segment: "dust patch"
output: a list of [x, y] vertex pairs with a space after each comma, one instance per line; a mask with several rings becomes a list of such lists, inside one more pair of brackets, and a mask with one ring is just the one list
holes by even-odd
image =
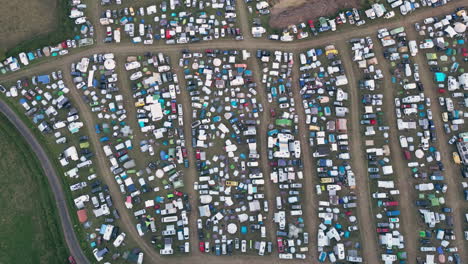
[[269, 25], [271, 28], [281, 29], [293, 24], [297, 24], [301, 22], [304, 22], [310, 19], [314, 20], [322, 16], [327, 16], [334, 15], [339, 10], [345, 8], [359, 8], [361, 0], [283, 0], [278, 0], [273, 6], [271, 10], [271, 15]]

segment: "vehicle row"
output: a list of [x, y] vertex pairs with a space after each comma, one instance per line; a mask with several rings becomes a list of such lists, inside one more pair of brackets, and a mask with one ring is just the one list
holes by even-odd
[[294, 66], [294, 54], [277, 50], [273, 51], [265, 50], [257, 50], [256, 55], [257, 59], [261, 65], [261, 85], [264, 91], [258, 91], [266, 93], [270, 111], [270, 116], [268, 126], [268, 131], [261, 131], [267, 135], [267, 146], [270, 184], [274, 184], [275, 196], [274, 221], [276, 225], [276, 241], [279, 259], [305, 259], [308, 251], [309, 238], [305, 221], [309, 217], [304, 210], [306, 200], [303, 171], [303, 162], [301, 150], [301, 142], [298, 136], [298, 116], [296, 112], [292, 89], [292, 71]]
[[419, 75], [419, 65], [414, 63], [411, 57], [416, 55], [418, 51], [416, 41], [407, 39], [405, 31], [403, 27], [392, 29], [380, 29], [378, 33], [384, 48], [384, 56], [391, 64], [392, 86], [395, 90], [395, 107], [397, 122], [398, 136], [403, 157], [407, 161], [406, 165], [412, 177], [411, 182], [415, 186], [414, 202], [423, 223], [419, 232], [419, 251], [417, 255], [418, 261], [432, 262], [437, 257], [441, 262], [446, 260], [446, 253], [451, 260], [457, 248], [451, 244], [455, 237], [453, 229], [453, 222], [452, 209], [445, 205], [445, 194], [447, 190], [444, 173], [445, 168], [441, 160], [440, 152], [435, 148], [434, 143], [437, 139], [431, 108], [431, 100], [425, 96], [423, 84], [419, 80], [424, 77]]
[[111, 42], [119, 43], [123, 40], [131, 40], [132, 43], [142, 43], [146, 45], [150, 45], [157, 41], [165, 41], [166, 44], [180, 44], [193, 43], [201, 41], [207, 41], [222, 38], [230, 38], [238, 40], [243, 40], [242, 34], [236, 24], [236, 4], [234, 0], [218, 1], [194, 0], [186, 0], [182, 1], [158, 1], [158, 3], [142, 7], [140, 3], [133, 1], [137, 6], [135, 7], [126, 3], [115, 5], [113, 9], [104, 9], [101, 15], [100, 22], [101, 26], [106, 27], [106, 34], [104, 42], [108, 43]]
[[370, 37], [350, 40], [353, 59], [356, 63], [360, 75], [359, 86], [359, 93], [362, 105], [360, 111], [360, 117], [361, 133], [364, 137], [362, 144], [367, 160], [367, 175], [372, 196], [372, 211], [375, 215], [376, 229], [378, 240], [381, 250], [380, 254], [382, 262], [405, 261], [407, 258], [405, 247], [405, 239], [401, 231], [399, 190], [396, 185], [402, 181], [396, 177], [399, 175], [394, 171], [393, 162], [391, 156], [391, 151], [396, 149], [391, 149], [390, 144], [389, 125], [384, 116], [384, 106], [390, 102], [384, 98], [383, 89], [385, 89], [382, 79], [384, 77], [378, 61], [374, 52], [374, 44]]
[[309, 133], [309, 144], [312, 151], [313, 160], [316, 164], [316, 190], [318, 198], [318, 220], [317, 246], [319, 262], [328, 261], [332, 262], [345, 260], [353, 262], [363, 262], [360, 252], [361, 246], [357, 213], [357, 197], [355, 192], [356, 184], [356, 178], [351, 165], [351, 158], [349, 127], [349, 117], [350, 107], [349, 103], [348, 80], [338, 51], [334, 45], [330, 44], [322, 48], [313, 48], [299, 54], [300, 58], [300, 72], [299, 85]]

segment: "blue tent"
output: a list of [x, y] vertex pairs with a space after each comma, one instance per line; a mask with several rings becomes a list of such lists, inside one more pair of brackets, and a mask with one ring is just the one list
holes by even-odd
[[442, 72], [436, 72], [435, 75], [435, 80], [438, 82], [444, 82], [446, 78], [446, 74]]
[[168, 158], [168, 156], [166, 152], [165, 151], [161, 151], [160, 154], [160, 158], [163, 160], [167, 160]]

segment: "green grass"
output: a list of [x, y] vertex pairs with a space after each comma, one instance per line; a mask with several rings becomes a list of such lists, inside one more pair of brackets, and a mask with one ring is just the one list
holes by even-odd
[[[74, 33], [75, 25], [72, 19], [68, 17], [69, 10], [70, 8], [68, 0], [58, 0], [57, 7], [58, 10], [57, 15], [57, 28], [55, 31], [36, 37], [20, 43], [12, 48], [7, 50], [4, 55], [5, 57], [14, 56], [22, 52], [31, 51], [50, 45], [55, 45], [65, 40], [73, 37]], [[0, 59], [3, 59], [1, 53], [0, 55]]]
[[54, 200], [49, 188], [47, 180], [35, 156], [23, 138], [17, 136], [17, 132], [11, 123], [4, 116], [0, 114], [0, 149], [6, 151], [14, 150], [0, 160], [0, 198], [0, 208], [2, 208], [0, 235], [0, 246], [2, 250], [0, 254], [0, 263], [64, 263], [69, 254], [65, 245]]

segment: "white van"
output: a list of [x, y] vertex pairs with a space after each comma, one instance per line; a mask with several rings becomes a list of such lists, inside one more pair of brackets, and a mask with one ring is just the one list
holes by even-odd
[[264, 185], [265, 183], [266, 182], [262, 179], [254, 179], [253, 181], [252, 179], [252, 184], [259, 185]]
[[116, 158], [115, 157], [111, 157], [113, 158], [109, 159], [110, 162], [112, 167], [118, 167], [118, 163]]
[[142, 252], [140, 252], [138, 256], [137, 264], [142, 264], [143, 262], [144, 257], [144, 253]]
[[406, 148], [408, 147], [408, 143], [406, 137], [404, 136], [400, 136], [399, 138], [400, 144], [402, 148]]
[[345, 258], [345, 254], [344, 245], [343, 243], [339, 243], [334, 247], [334, 251], [336, 255], [337, 255], [339, 260], [344, 260]]
[[163, 217], [162, 220], [163, 223], [167, 223], [176, 222], [178, 221], [178, 217], [176, 216], [169, 216], [167, 217]]
[[142, 210], [135, 211], [134, 214], [135, 217], [138, 217], [146, 213], [146, 209], [140, 209]]
[[293, 254], [289, 253], [281, 253], [283, 254], [279, 254], [279, 258], [282, 259], [293, 259]]
[[372, 197], [376, 199], [381, 199], [388, 198], [388, 194], [386, 193], [374, 193], [373, 192]]
[[122, 232], [114, 241], [113, 244], [114, 247], [119, 247], [121, 245], [124, 240], [126, 236], [126, 234]]
[[113, 230], [114, 228], [114, 226], [112, 225], [107, 225], [105, 230], [104, 232], [103, 239], [107, 241], [109, 241]]
[[280, 196], [277, 196], [276, 199], [277, 209], [280, 210], [282, 209], [282, 200]]
[[409, 83], [407, 84], [406, 84], [402, 87], [406, 90], [416, 89], [417, 85], [416, 87], [416, 83]]
[[302, 210], [291, 210], [290, 213], [292, 216], [301, 216], [302, 214]]
[[264, 241], [263, 240], [260, 244], [259, 251], [259, 255], [262, 256], [264, 255], [266, 246], [266, 242]]
[[247, 162], [247, 166], [250, 167], [258, 167], [259, 165], [259, 163], [255, 161], [256, 162]]
[[211, 180], [211, 177], [207, 176], [201, 176], [200, 178], [199, 176], [199, 181], [202, 182], [206, 182]]
[[112, 151], [109, 145], [107, 145], [103, 146], [103, 148], [104, 152], [107, 157], [111, 155], [112, 155]]

